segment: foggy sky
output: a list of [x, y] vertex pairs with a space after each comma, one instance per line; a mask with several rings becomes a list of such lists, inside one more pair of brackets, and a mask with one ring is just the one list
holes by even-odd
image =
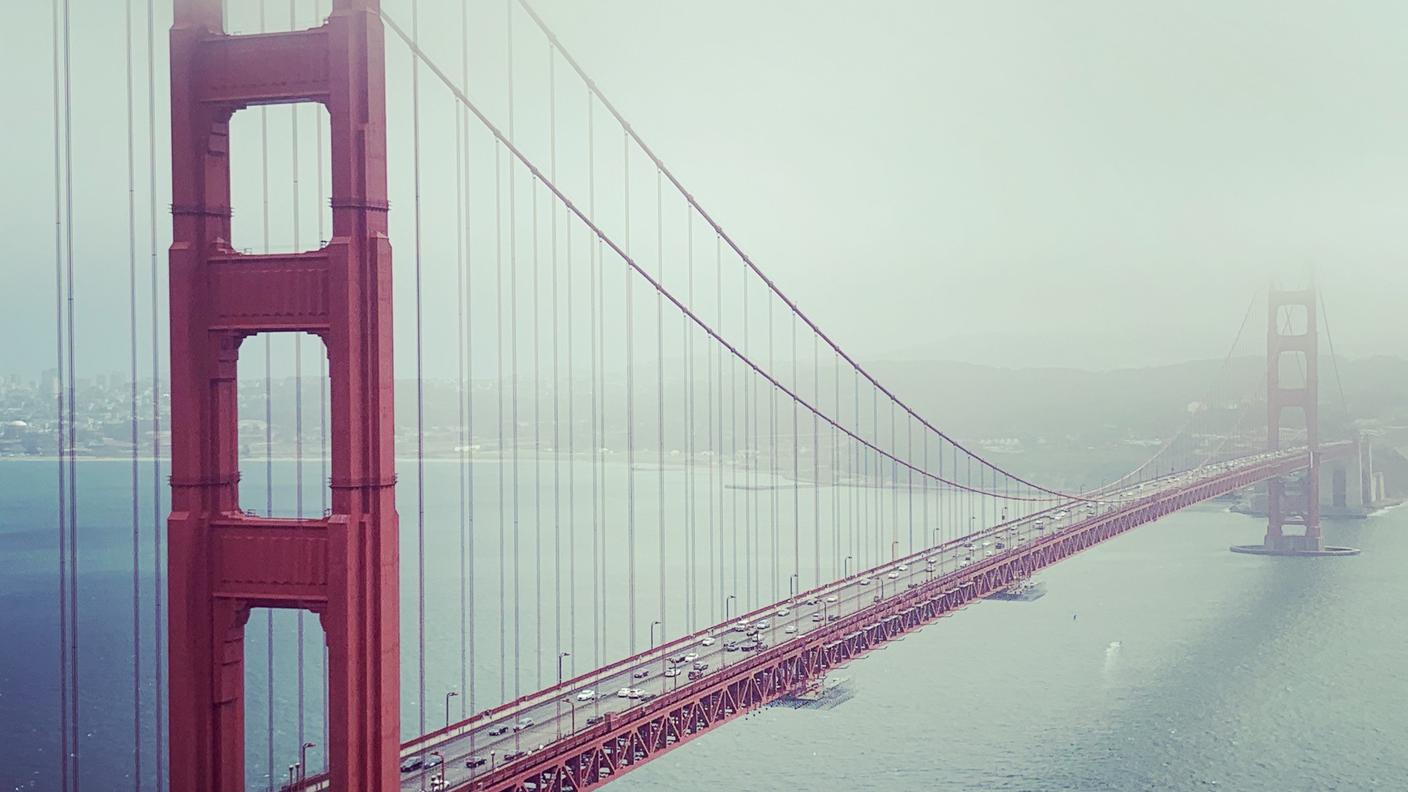
[[[672, 0], [538, 1], [538, 9], [637, 130], [753, 258], [834, 337], [862, 358], [929, 359], [1103, 368], [1221, 357], [1251, 299], [1274, 276], [1295, 285], [1313, 265], [1342, 355], [1404, 354], [1408, 333], [1400, 318], [1408, 281], [1400, 240], [1408, 215], [1408, 106], [1399, 84], [1408, 67], [1408, 8], [1397, 2], [1008, 2]], [[76, 249], [79, 371], [126, 369], [127, 229], [122, 2], [73, 0]], [[0, 313], [0, 373], [33, 373], [53, 365], [53, 148], [48, 3], [25, 2], [12, 9], [0, 51], [6, 119], [0, 157], [5, 311]], [[408, 201], [395, 173], [408, 169], [409, 153], [393, 148], [393, 244], [397, 250], [398, 334], [407, 330]], [[145, 22], [138, 7], [138, 265], [145, 312]], [[158, 220], [162, 266], [169, 225], [164, 50], [157, 59]], [[403, 47], [388, 35], [393, 139], [406, 127], [403, 90], [410, 67]], [[455, 1], [421, 0], [422, 19], [457, 19]], [[430, 269], [427, 290], [453, 290], [452, 272]], [[451, 41], [431, 21], [428, 44], [449, 58]], [[487, 109], [497, 113], [496, 88], [478, 84]], [[401, 23], [411, 19], [407, 0], [386, 5]], [[444, 95], [424, 119], [451, 118]], [[164, 46], [169, 10], [161, 7], [156, 40]], [[495, 44], [486, 43], [470, 61], [493, 61]], [[492, 20], [501, 2], [470, 2]], [[427, 203], [453, 199], [428, 182]], [[287, 17], [287, 4], [270, 0], [270, 15]], [[496, 29], [475, 29], [476, 40], [493, 41]]]

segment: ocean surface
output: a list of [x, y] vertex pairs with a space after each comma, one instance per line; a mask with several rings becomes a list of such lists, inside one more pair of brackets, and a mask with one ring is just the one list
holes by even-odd
[[[1326, 525], [1327, 540], [1364, 549], [1359, 557], [1308, 560], [1230, 554], [1227, 545], [1259, 541], [1262, 522], [1209, 506], [1183, 512], [1111, 541], [1042, 573], [1048, 594], [1036, 602], [982, 602], [858, 661], [841, 671], [856, 695], [830, 710], [769, 708], [690, 743], [612, 784], [615, 790], [1111, 790], [1406, 790], [1408, 779], [1408, 508]], [[519, 531], [514, 534], [512, 508], [492, 508], [511, 473], [492, 463], [475, 463], [474, 586], [459, 590], [459, 478], [452, 462], [426, 464], [426, 693], [420, 694], [416, 575], [419, 541], [414, 463], [401, 465], [404, 732], [442, 724], [446, 690], [473, 691], [452, 701], [452, 717], [555, 680], [555, 651], [570, 646], [581, 669], [644, 644], [645, 624], [664, 611], [670, 635], [718, 616], [720, 591], [768, 600], [772, 565], [799, 556], [807, 577], [834, 575], [840, 555], [861, 555], [917, 523], [873, 493], [782, 488], [754, 492], [752, 505], [762, 521], [735, 541], [728, 529], [710, 539], [698, 500], [692, 554], [703, 570], [723, 547], [722, 559], [687, 586], [658, 587], [658, 503], [644, 486], [636, 501], [638, 601], [645, 602], [633, 635], [626, 615], [606, 606], [626, 594], [624, 466], [600, 466], [609, 485], [597, 512], [609, 573], [593, 581], [588, 463], [573, 467], [574, 513], [532, 510], [533, 498], [551, 498], [551, 472], [534, 488], [531, 459], [520, 465]], [[0, 462], [0, 791], [57, 789], [58, 625], [53, 462]], [[135, 768], [130, 465], [123, 462], [82, 462], [80, 474], [80, 772], [85, 790], [132, 789]], [[255, 613], [246, 632], [248, 789], [266, 789], [298, 757], [297, 619], [292, 613]], [[155, 788], [150, 468], [143, 464], [140, 562], [142, 789]], [[321, 641], [314, 618], [304, 622], [303, 738], [322, 744]], [[791, 528], [865, 511], [870, 496], [876, 521], [853, 547], [845, 529], [812, 538]], [[293, 483], [291, 463], [274, 463], [276, 512], [291, 512]], [[305, 465], [304, 512], [315, 514], [320, 500], [316, 465]], [[262, 468], [245, 474], [245, 504], [264, 503]], [[637, 478], [684, 486], [680, 470], [638, 469]], [[473, 673], [460, 661], [463, 635], [475, 642]], [[460, 619], [461, 596], [474, 597], [473, 619]], [[934, 519], [941, 527], [951, 505], [934, 499]], [[272, 747], [267, 740], [270, 698], [275, 726]], [[519, 536], [519, 564], [514, 567], [511, 538]], [[751, 594], [750, 556], [760, 568]], [[735, 489], [717, 508], [734, 508]], [[742, 571], [730, 554], [741, 544]]]

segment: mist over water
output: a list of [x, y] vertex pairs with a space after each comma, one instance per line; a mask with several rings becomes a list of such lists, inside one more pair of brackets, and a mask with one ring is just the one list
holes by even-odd
[[[1211, 789], [1258, 790], [1399, 789], [1407, 776], [1408, 680], [1397, 668], [1408, 652], [1408, 631], [1397, 616], [1408, 590], [1400, 561], [1408, 551], [1408, 508], [1326, 526], [1327, 541], [1364, 548], [1359, 558], [1306, 561], [1239, 556], [1226, 551], [1228, 544], [1257, 541], [1262, 522], [1208, 506], [1170, 516], [1042, 572], [1049, 593], [1037, 602], [981, 602], [844, 668], [855, 698], [826, 711], [770, 708], [710, 734], [614, 782], [616, 789], [824, 789], [1053, 790]], [[0, 467], [7, 485], [0, 495], [0, 604], [6, 640], [0, 641], [1, 789], [51, 789], [57, 715], [53, 704], [55, 643], [52, 463], [7, 460]], [[130, 468], [123, 462], [80, 463], [82, 773], [86, 786], [105, 788], [131, 773]], [[554, 682], [558, 623], [567, 646], [575, 623], [579, 671], [593, 665], [589, 491], [579, 494], [577, 597], [566, 552], [558, 576], [552, 575], [552, 523], [545, 524], [543, 651], [538, 652], [535, 523], [520, 522], [519, 663], [514, 665], [513, 619], [499, 619], [498, 514], [492, 509], [476, 508], [474, 709]], [[427, 464], [427, 728], [442, 725], [445, 691], [459, 688], [458, 495], [453, 462]], [[401, 465], [403, 734], [418, 730], [414, 465]], [[295, 615], [278, 613], [274, 623], [275, 773], [297, 758]], [[255, 612], [246, 631], [248, 789], [265, 789], [267, 696], [264, 614]], [[624, 593], [623, 466], [606, 464], [614, 478], [603, 540], [611, 549], [607, 601], [613, 602], [601, 651], [607, 660], [628, 654]], [[638, 649], [658, 598], [653, 502], [640, 500]], [[322, 744], [321, 645], [316, 618], [305, 619], [305, 738]], [[671, 566], [667, 618], [672, 636], [689, 624], [679, 570]], [[771, 570], [770, 492], [761, 489], [760, 565]], [[277, 500], [290, 503], [292, 463], [276, 462]], [[705, 580], [699, 582], [697, 627], [713, 618]], [[476, 464], [476, 487], [497, 487], [497, 465]], [[256, 470], [246, 472], [247, 502], [263, 501]], [[781, 522], [790, 527], [791, 486], [778, 490]], [[150, 617], [144, 613], [144, 675], [152, 669]], [[523, 497], [531, 495], [531, 459], [519, 460]], [[506, 547], [505, 595], [514, 602], [511, 547]], [[143, 691], [146, 732], [153, 725], [151, 682]], [[452, 701], [452, 718], [471, 708], [464, 695]], [[826, 547], [822, 576], [839, 576]], [[576, 479], [590, 479], [590, 465], [578, 462]], [[318, 493], [310, 480], [304, 500], [315, 505]], [[500, 629], [509, 640], [500, 665]], [[151, 778], [150, 740], [143, 773]], [[142, 568], [152, 569], [144, 540]]]

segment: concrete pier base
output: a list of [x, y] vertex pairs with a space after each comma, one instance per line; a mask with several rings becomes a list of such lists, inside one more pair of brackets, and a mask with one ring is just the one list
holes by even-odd
[[1351, 556], [1360, 554], [1360, 549], [1340, 546], [1323, 546], [1317, 547], [1292, 543], [1282, 543], [1278, 546], [1269, 546], [1265, 544], [1251, 545], [1234, 545], [1229, 548], [1232, 552], [1247, 554], [1277, 556], [1314, 557]]

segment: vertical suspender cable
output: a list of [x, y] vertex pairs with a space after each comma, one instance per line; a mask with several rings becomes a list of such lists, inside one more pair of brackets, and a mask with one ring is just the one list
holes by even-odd
[[[690, 576], [689, 603], [687, 614], [686, 631], [693, 632], [696, 628], [698, 604], [698, 577], [696, 512], [697, 508], [695, 479], [693, 469], [695, 438], [694, 419], [695, 411], [694, 357], [693, 333], [686, 318], [681, 316], [682, 342], [685, 360], [686, 416], [685, 469], [687, 509], [687, 518], [689, 527], [690, 563], [688, 568]], [[687, 282], [687, 292], [690, 304], [694, 306], [694, 270], [693, 211], [686, 206]]]
[[55, 390], [57, 479], [57, 509], [59, 648], [58, 671], [60, 695], [59, 752], [61, 789], [66, 792], [73, 788], [70, 779], [71, 755], [69, 743], [69, 686], [67, 672], [69, 663], [68, 596], [67, 571], [68, 559], [67, 540], [67, 486], [65, 421], [64, 306], [63, 234], [64, 230], [62, 136], [60, 69], [61, 45], [60, 0], [54, 0], [52, 11], [53, 98], [54, 162], [54, 237], [56, 375]]
[[[593, 667], [602, 668], [602, 645], [604, 630], [601, 605], [604, 559], [601, 540], [599, 514], [599, 470], [601, 441], [598, 431], [598, 330], [597, 293], [599, 281], [597, 274], [597, 244], [591, 243], [588, 252], [589, 347], [591, 380], [589, 388], [591, 421], [590, 442], [593, 566]], [[588, 208], [595, 217], [594, 116], [592, 94], [586, 91], [587, 118]]]
[[[665, 500], [664, 445], [664, 365], [663, 298], [658, 290], [656, 294], [657, 322], [657, 477], [659, 575], [658, 588], [658, 609], [661, 631], [660, 641], [663, 645], [668, 632], [668, 621], [665, 590], [665, 518], [664, 507]], [[656, 189], [657, 229], [657, 257], [660, 279], [663, 284], [665, 268], [663, 254], [663, 207], [661, 201], [661, 177], [657, 168]], [[627, 273], [627, 277], [633, 277], [632, 273]]]
[[[722, 526], [716, 526], [714, 487], [714, 472], [718, 465], [720, 445], [715, 445], [715, 361], [722, 348], [711, 343], [706, 349], [706, 388], [708, 445], [707, 488], [709, 503], [708, 510], [709, 552], [709, 584], [705, 587], [710, 599], [709, 612], [710, 623], [718, 623], [720, 619], [717, 609], [719, 599], [722, 595], [720, 574], [721, 564], [717, 551], [717, 531]], [[716, 315], [721, 313], [721, 306], [716, 305]], [[722, 518], [722, 502], [717, 517]], [[720, 413], [720, 432], [722, 425]], [[717, 582], [720, 588], [715, 588]]]
[[[414, 250], [415, 330], [417, 468], [417, 600], [418, 722], [420, 735], [426, 732], [425, 591], [425, 486], [424, 439], [423, 352], [421, 176], [419, 83], [420, 64], [413, 56], [411, 77], [412, 87], [412, 107]], [[417, 0], [411, 0], [412, 40], [418, 47], [419, 17]]]
[[[793, 575], [795, 576], [796, 592], [789, 590], [789, 594], [799, 593], [801, 589], [800, 566], [800, 467], [799, 444], [799, 422], [797, 400], [795, 396], [792, 401], [793, 487], [794, 502], [793, 507]], [[799, 393], [798, 357], [795, 312], [792, 312], [791, 338], [792, 342], [792, 387], [794, 393]]]
[[78, 543], [77, 537], [76, 394], [74, 314], [75, 310], [73, 246], [73, 193], [71, 85], [70, 3], [63, 0], [63, 91], [64, 209], [66, 285], [65, 289], [66, 317], [66, 389], [67, 431], [68, 527], [67, 557], [69, 673], [69, 714], [68, 723], [72, 789], [77, 792], [80, 786], [79, 705], [79, 660], [77, 574]]
[[503, 272], [502, 171], [501, 158], [502, 144], [495, 141], [495, 230], [496, 286], [496, 375], [495, 386], [497, 407], [496, 414], [497, 434], [498, 528], [499, 636], [499, 661], [500, 701], [507, 700], [507, 634], [508, 606], [506, 592], [507, 569], [505, 559], [506, 548], [505, 501], [506, 467], [505, 463], [504, 398], [504, 355], [503, 342], [504, 304]]
[[538, 179], [534, 178], [529, 196], [532, 200], [532, 525], [534, 532], [534, 626], [539, 650], [535, 652], [538, 671], [534, 679], [535, 689], [542, 689], [542, 466], [542, 421], [538, 418], [542, 403], [542, 370], [538, 363], [538, 334], [542, 327], [538, 312], [539, 295], [538, 222]]
[[[456, 449], [459, 510], [458, 514], [459, 612], [460, 654], [459, 658], [460, 680], [460, 710], [463, 718], [468, 693], [467, 678], [467, 629], [466, 523], [468, 456], [465, 407], [467, 395], [465, 363], [466, 353], [465, 303], [465, 262], [467, 241], [465, 230], [465, 191], [468, 186], [464, 178], [467, 171], [466, 158], [467, 153], [465, 109], [455, 102], [455, 164], [456, 260], [456, 359], [457, 445]], [[462, 38], [467, 14], [466, 7], [462, 3], [460, 13]], [[463, 71], [467, 58], [461, 41], [461, 66]], [[467, 80], [462, 76], [460, 90], [467, 90]]]
[[[297, 332], [294, 336], [295, 462], [295, 515], [300, 520], [304, 517], [303, 483], [302, 334]], [[297, 745], [301, 747], [305, 741], [305, 637], [304, 610], [299, 608], [296, 612], [296, 699], [297, 703], [296, 730]], [[299, 107], [295, 104], [290, 106], [292, 140], [291, 149], [292, 193], [291, 219], [294, 251], [302, 251], [300, 219], [299, 148]], [[290, 0], [289, 7], [290, 28], [297, 28], [296, 0]], [[307, 772], [300, 764], [299, 773]]]
[[[560, 657], [563, 651], [562, 608], [562, 571], [561, 470], [559, 376], [559, 293], [557, 200], [550, 203], [550, 237], [551, 279], [552, 377], [550, 389], [553, 396], [553, 463], [554, 557], [553, 573], [554, 587], [554, 619], [556, 635], [556, 651]], [[548, 125], [550, 176], [556, 181], [555, 89], [554, 76], [556, 52], [549, 44], [548, 51], [549, 96]], [[571, 579], [575, 582], [575, 558], [568, 561], [573, 565]]]
[[143, 751], [141, 694], [142, 672], [140, 536], [139, 451], [137, 387], [138, 375], [136, 237], [135, 154], [132, 24], [132, 0], [126, 0], [124, 11], [127, 147], [129, 323], [130, 431], [131, 451], [130, 458], [132, 625], [133, 663], [132, 681], [133, 743], [134, 753], [132, 778], [134, 791], [142, 787], [142, 759]]
[[[329, 464], [327, 428], [327, 398], [330, 388], [326, 348], [320, 344], [318, 356], [319, 364], [319, 478], [320, 514], [326, 517], [329, 513], [328, 493], [329, 489]], [[315, 156], [316, 192], [318, 199], [316, 217], [319, 248], [324, 247], [326, 238], [324, 222], [323, 169], [323, 152], [322, 139], [324, 128], [321, 113], [315, 113]], [[322, 767], [326, 770], [329, 744], [328, 649], [325, 639], [322, 643], [322, 672], [318, 675], [323, 708], [322, 719]], [[322, 0], [314, 0], [314, 18], [320, 25], [324, 19], [321, 8]], [[305, 767], [304, 774], [308, 773], [310, 769]]]
[[[274, 788], [274, 645], [273, 609], [265, 609], [266, 717], [266, 787], [271, 792]], [[265, 332], [263, 336], [264, 366], [265, 459], [265, 517], [273, 516], [272, 395], [272, 335]], [[262, 253], [270, 254], [269, 207], [269, 176], [267, 107], [260, 106], [261, 153], [261, 213]], [[259, 32], [266, 31], [266, 13], [265, 0], [260, 0], [258, 8]]]
[[[476, 559], [474, 465], [470, 463], [465, 473], [466, 483], [467, 515], [461, 517], [468, 522], [461, 529], [461, 614], [462, 652], [465, 656], [461, 677], [462, 688], [465, 692], [461, 697], [461, 718], [477, 711], [476, 646], [476, 631], [473, 626], [476, 612], [476, 578], [474, 567]], [[464, 233], [464, 275], [462, 303], [467, 314], [463, 327], [463, 340], [465, 352], [465, 444], [472, 455], [474, 446], [473, 270], [471, 211], [471, 169], [470, 126], [467, 110], [460, 107], [463, 131], [463, 202], [461, 221]], [[468, 90], [468, 6], [461, 4], [461, 83], [463, 90]], [[475, 752], [475, 733], [470, 734], [470, 754]]]
[[[625, 275], [624, 303], [626, 364], [626, 411], [628, 484], [627, 488], [628, 498], [627, 528], [628, 534], [628, 604], [629, 655], [636, 654], [637, 638], [636, 601], [635, 506], [634, 382], [633, 313], [632, 284], [633, 278], [628, 271]], [[623, 134], [623, 213], [625, 249], [630, 250], [629, 137]]]
[[[509, 312], [511, 406], [511, 462], [513, 592], [514, 628], [514, 696], [523, 695], [521, 654], [521, 586], [519, 473], [518, 422], [518, 304], [517, 277], [516, 170], [514, 158], [508, 159], [509, 238]], [[513, 5], [506, 0], [507, 18], [507, 68], [508, 125], [510, 141], [515, 137], [513, 50]]]
[[152, 382], [151, 391], [153, 427], [152, 432], [152, 473], [153, 625], [154, 661], [153, 665], [155, 740], [155, 790], [163, 792], [165, 781], [165, 740], [163, 584], [161, 469], [160, 453], [161, 405], [161, 384], [159, 334], [160, 299], [158, 263], [156, 159], [155, 65], [155, 0], [147, 0], [147, 103], [148, 125], [148, 206], [150, 249], [150, 329]]

